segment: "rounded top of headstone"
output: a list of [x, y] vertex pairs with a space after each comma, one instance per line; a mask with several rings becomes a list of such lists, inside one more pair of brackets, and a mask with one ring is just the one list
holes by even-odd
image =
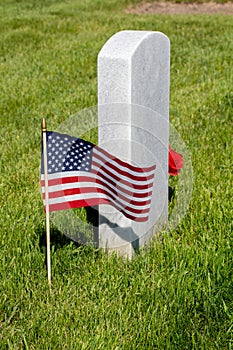
[[107, 41], [100, 51], [98, 56], [105, 57], [110, 57], [108, 56], [114, 57], [121, 58], [119, 57], [125, 58], [131, 57], [140, 45], [145, 41], [150, 40], [152, 44], [158, 45], [161, 44], [170, 45], [169, 39], [166, 35], [161, 32], [155, 31], [147, 31], [129, 30], [125, 30], [116, 33]]

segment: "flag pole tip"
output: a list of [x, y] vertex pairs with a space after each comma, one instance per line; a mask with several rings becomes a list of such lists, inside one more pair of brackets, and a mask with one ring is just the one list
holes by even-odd
[[46, 122], [45, 118], [42, 118], [41, 126], [42, 132], [46, 132]]

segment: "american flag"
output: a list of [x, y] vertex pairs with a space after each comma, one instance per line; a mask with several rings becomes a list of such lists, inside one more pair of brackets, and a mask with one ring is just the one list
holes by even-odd
[[[139, 222], [148, 221], [155, 170], [155, 165], [144, 168], [137, 167], [129, 164], [119, 159], [97, 146], [90, 142], [64, 134], [46, 131], [47, 147], [48, 181], [49, 203], [49, 211], [54, 211], [103, 204], [109, 204], [113, 206], [125, 215], [129, 219]], [[42, 150], [41, 173], [41, 181], [43, 200], [45, 211], [45, 182], [43, 160], [43, 150]]]

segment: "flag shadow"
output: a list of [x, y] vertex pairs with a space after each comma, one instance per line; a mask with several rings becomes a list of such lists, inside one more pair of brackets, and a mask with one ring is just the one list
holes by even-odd
[[[72, 242], [79, 247], [81, 244], [77, 242], [73, 241], [68, 237], [62, 233], [56, 228], [51, 228], [50, 231], [50, 246], [52, 251], [54, 252], [68, 245]], [[39, 237], [39, 245], [42, 252], [44, 252], [45, 249], [46, 251], [46, 232], [45, 228], [42, 228], [38, 230], [37, 233]]]
[[[99, 227], [101, 224], [105, 224], [112, 229], [112, 231], [122, 239], [131, 244], [132, 248], [136, 251], [139, 251], [139, 238], [136, 234], [131, 227], [127, 227], [123, 228], [118, 226], [116, 223], [112, 222], [106, 217], [104, 215], [100, 215], [98, 210], [98, 206], [93, 207], [85, 207], [87, 222], [93, 226], [94, 230], [94, 237], [93, 241], [91, 245], [98, 248], [99, 244]], [[50, 230], [50, 242], [51, 248], [54, 252], [73, 242], [78, 248], [84, 244], [75, 240], [60, 231], [56, 228], [52, 227]], [[42, 252], [46, 249], [46, 233], [45, 228], [41, 228], [36, 231], [39, 237], [39, 245]], [[169, 186], [169, 202], [171, 202], [175, 195], [175, 189]]]
[[99, 214], [98, 207], [98, 206], [94, 207], [85, 207], [86, 211], [87, 217], [88, 222], [92, 224], [94, 228], [94, 239], [98, 246], [99, 238], [99, 229], [100, 225], [105, 224], [110, 227], [113, 232], [119, 237], [125, 241], [131, 244], [132, 247], [135, 251], [139, 251], [139, 238], [130, 226], [128, 227], [123, 227], [125, 228], [120, 227], [115, 223], [111, 221], [106, 217], [103, 215]]
[[[139, 238], [136, 234], [131, 227], [127, 227], [123, 228], [119, 227], [116, 223], [111, 222], [108, 218], [103, 215], [99, 214], [98, 207], [99, 206], [94, 206], [96, 207], [85, 207], [88, 222], [93, 225], [94, 229], [94, 240], [97, 246], [98, 246], [99, 238], [99, 228], [101, 224], [105, 224], [109, 226], [115, 234], [119, 236], [122, 239], [131, 244], [131, 245], [134, 250], [139, 252]], [[175, 195], [175, 189], [169, 186], [168, 191], [168, 199], [170, 203], [173, 199]]]

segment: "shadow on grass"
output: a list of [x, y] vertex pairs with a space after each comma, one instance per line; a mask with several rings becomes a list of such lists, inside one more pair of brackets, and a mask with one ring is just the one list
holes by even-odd
[[168, 199], [170, 203], [174, 197], [175, 193], [175, 189], [169, 186], [168, 191]]
[[[56, 228], [50, 228], [50, 246], [52, 251], [54, 252], [68, 245], [72, 242], [78, 247], [79, 247], [82, 245], [70, 239], [70, 238], [66, 236], [62, 233]], [[38, 228], [37, 233], [39, 237], [39, 245], [42, 252], [44, 252], [46, 249], [46, 229], [43, 227], [39, 229]]]
[[[55, 227], [50, 227], [50, 246], [52, 251], [54, 252], [64, 247], [65, 246], [70, 245], [71, 241], [76, 247], [81, 247], [83, 244], [74, 240], [67, 235], [67, 236], [58, 229]], [[92, 224], [93, 226], [98, 227], [99, 215], [97, 210], [91, 207], [87, 207], [86, 209], [85, 207], [87, 214], [87, 219], [88, 223]], [[39, 245], [42, 252], [47, 249], [46, 248], [46, 228], [44, 227], [40, 227], [40, 228], [36, 230], [36, 232], [39, 238]]]
[[[76, 249], [81, 247], [82, 245], [74, 241], [60, 232], [57, 228], [53, 227], [51, 228], [50, 229], [50, 246], [51, 258], [52, 260], [52, 255], [57, 251], [64, 248], [66, 245], [67, 247], [72, 243], [76, 248]], [[47, 256], [46, 231], [45, 227], [41, 227], [41, 228], [37, 230], [38, 237], [40, 250], [44, 257], [44, 259], [43, 263], [47, 270]]]

